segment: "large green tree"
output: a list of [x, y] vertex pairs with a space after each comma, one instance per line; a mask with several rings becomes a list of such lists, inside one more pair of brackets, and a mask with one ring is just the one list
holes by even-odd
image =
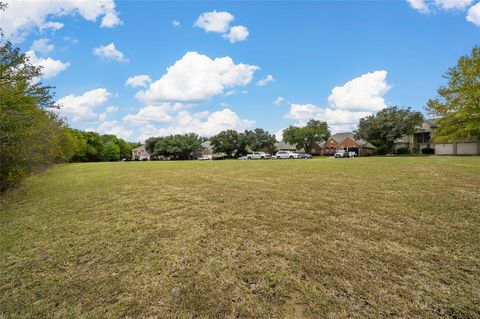
[[193, 154], [201, 149], [201, 145], [202, 139], [198, 135], [193, 133], [187, 134], [180, 134], [172, 135], [164, 137], [157, 137], [149, 138], [146, 142], [146, 147], [147, 151], [154, 156], [169, 156], [173, 157], [177, 159], [191, 159]]
[[53, 100], [52, 87], [43, 85], [40, 81], [42, 74], [42, 68], [32, 65], [25, 54], [23, 54], [9, 42], [0, 43], [0, 177], [0, 191], [18, 183], [22, 178], [31, 173], [55, 163], [69, 160], [73, 153], [75, 140], [73, 135], [69, 134], [66, 129], [66, 123], [50, 110], [56, 107]]
[[220, 152], [226, 153], [230, 157], [236, 155], [238, 155], [241, 142], [240, 134], [234, 130], [226, 130], [220, 132], [216, 135], [211, 138], [210, 141], [214, 152], [222, 153]]
[[379, 147], [385, 148], [386, 152], [392, 153], [395, 139], [403, 136], [412, 134], [417, 126], [421, 125], [423, 121], [423, 115], [419, 112], [413, 111], [409, 108], [400, 108], [395, 106], [384, 109], [373, 115], [360, 119], [358, 128], [355, 134], [357, 138], [360, 138], [370, 142]]
[[447, 85], [439, 88], [437, 97], [428, 101], [427, 106], [427, 110], [435, 117], [438, 128], [435, 132], [435, 141], [443, 142], [476, 136], [480, 136], [480, 46], [475, 46], [472, 51], [470, 56], [464, 56], [459, 59], [457, 65], [449, 69], [443, 77], [448, 80]]
[[286, 142], [296, 146], [298, 149], [303, 148], [306, 152], [310, 152], [314, 148], [320, 143], [327, 140], [330, 136], [330, 131], [329, 131], [327, 123], [322, 121], [312, 119], [307, 122], [305, 126], [301, 127], [295, 126], [291, 126], [287, 128], [283, 131], [283, 140]]

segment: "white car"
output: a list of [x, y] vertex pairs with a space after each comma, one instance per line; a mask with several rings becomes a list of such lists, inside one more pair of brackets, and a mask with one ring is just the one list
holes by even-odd
[[213, 156], [211, 155], [203, 155], [199, 157], [198, 160], [212, 160], [213, 158]]
[[277, 159], [296, 159], [300, 158], [300, 154], [294, 152], [288, 151], [279, 151], [273, 156]]
[[270, 155], [264, 152], [251, 152], [253, 153], [246, 155], [247, 159], [251, 160], [252, 159], [270, 159]]

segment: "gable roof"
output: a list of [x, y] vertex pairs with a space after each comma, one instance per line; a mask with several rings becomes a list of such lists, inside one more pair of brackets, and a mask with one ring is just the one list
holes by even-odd
[[275, 142], [275, 147], [280, 150], [295, 150], [297, 149], [295, 145], [290, 144], [283, 141], [281, 141], [276, 143]]
[[208, 150], [212, 150], [211, 142], [207, 140], [208, 141], [206, 141], [202, 143], [201, 144], [202, 147], [208, 149]]
[[136, 148], [132, 149], [132, 151], [138, 151], [145, 150], [146, 151], [145, 145], [142, 145]]
[[343, 141], [345, 138], [349, 137], [353, 140], [355, 141], [354, 134], [351, 132], [344, 132], [340, 133], [332, 134], [331, 139], [335, 140], [335, 142], [339, 143]]

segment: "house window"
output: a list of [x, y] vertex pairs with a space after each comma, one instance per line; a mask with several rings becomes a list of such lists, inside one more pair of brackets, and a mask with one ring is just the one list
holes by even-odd
[[430, 133], [428, 132], [423, 132], [421, 133], [417, 133], [416, 136], [416, 142], [419, 143], [430, 143]]

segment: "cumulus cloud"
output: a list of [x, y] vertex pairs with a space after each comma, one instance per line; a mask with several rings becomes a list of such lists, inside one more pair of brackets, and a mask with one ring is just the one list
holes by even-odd
[[128, 140], [132, 136], [133, 132], [133, 130], [131, 130], [126, 127], [121, 123], [115, 120], [111, 120], [113, 121], [104, 121], [99, 125], [97, 129], [93, 129], [93, 131], [95, 131], [101, 134], [112, 134], [123, 139]]
[[37, 57], [36, 53], [32, 50], [26, 51], [26, 55], [29, 59], [31, 64], [33, 65], [42, 67], [42, 71], [43, 75], [42, 78], [51, 78], [55, 76], [61, 72], [69, 68], [70, 64], [69, 62], [63, 62], [59, 60], [55, 60], [49, 57], [47, 58], [43, 58]]
[[101, 27], [112, 27], [121, 23], [116, 10], [114, 0], [80, 1], [62, 1], [58, 0], [40, 1], [34, 1], [6, 0], [7, 6], [6, 11], [2, 13], [2, 28], [7, 38], [15, 42], [21, 42], [30, 33], [35, 30], [39, 30], [52, 29], [57, 30], [63, 27], [63, 23], [50, 20], [70, 15], [79, 15], [86, 20], [94, 22], [100, 17], [103, 17]]
[[123, 21], [119, 18], [117, 13], [113, 11], [108, 11], [110, 12], [107, 12], [102, 20], [101, 25], [102, 28], [110, 28], [114, 27], [118, 25], [122, 25], [123, 23]]
[[315, 119], [325, 121], [328, 123], [329, 127], [333, 132], [346, 131], [350, 131], [355, 128], [360, 118], [370, 115], [373, 112], [364, 112], [335, 109], [330, 107], [322, 108], [313, 104], [299, 104], [291, 103], [289, 112], [282, 116], [286, 119], [290, 119], [295, 120], [297, 125], [303, 126], [311, 119]]
[[124, 54], [116, 48], [114, 43], [113, 42], [107, 45], [94, 48], [93, 53], [94, 55], [106, 60], [114, 60], [120, 62], [128, 62], [128, 59], [124, 57]]
[[467, 15], [466, 20], [473, 23], [478, 26], [480, 27], [480, 2], [470, 8]]
[[256, 84], [256, 86], [265, 86], [269, 84], [269, 83], [274, 81], [274, 79], [272, 75], [270, 74], [268, 75], [263, 79], [259, 80]]
[[[473, 2], [473, 0], [407, 0], [410, 6], [421, 13], [427, 14], [438, 9], [445, 11], [456, 10], [466, 10]], [[480, 9], [478, 7], [478, 3], [471, 7], [467, 15], [467, 20], [475, 24], [480, 26], [480, 23], [478, 23], [478, 18]]]
[[422, 13], [429, 13], [430, 10], [426, 0], [407, 0], [407, 1], [412, 8]]
[[242, 119], [234, 112], [230, 109], [226, 108], [223, 110], [211, 113], [207, 112], [207, 111], [195, 113], [191, 113], [187, 111], [181, 111], [173, 118], [170, 126], [156, 129], [153, 125], [147, 125], [141, 128], [141, 133], [140, 140], [144, 140], [151, 136], [164, 136], [172, 134], [181, 134], [194, 132], [202, 136], [212, 136], [223, 130], [231, 129], [238, 130], [243, 130], [251, 127], [254, 123], [254, 121], [246, 119]]
[[230, 23], [234, 20], [234, 16], [228, 12], [221, 12], [214, 11], [210, 12], [206, 12], [201, 14], [198, 18], [194, 24], [194, 26], [201, 28], [208, 32], [222, 33], [222, 37], [227, 40], [231, 43], [239, 42], [247, 40], [249, 34], [248, 27], [241, 25], [237, 25], [230, 28]]
[[154, 122], [169, 122], [173, 120], [173, 116], [172, 113], [188, 107], [180, 103], [164, 103], [159, 105], [149, 105], [141, 108], [137, 114], [129, 114], [122, 118], [124, 122], [131, 122], [137, 124], [144, 124]]
[[[59, 99], [56, 104], [60, 106], [60, 108], [57, 112], [76, 122], [84, 120], [89, 121], [93, 121], [98, 120], [99, 114], [94, 112], [93, 109], [102, 105], [106, 102], [111, 94], [104, 88], [98, 88], [86, 92], [81, 95], [68, 95]], [[109, 111], [112, 112], [113, 108]]]
[[45, 38], [41, 38], [34, 41], [31, 47], [31, 50], [34, 51], [42, 53], [46, 53], [50, 52], [54, 49], [54, 45], [50, 43], [50, 40]]
[[377, 72], [367, 73], [348, 82], [344, 85], [340, 87], [336, 87], [332, 90], [332, 94], [328, 97], [329, 107], [321, 107], [314, 104], [300, 104], [292, 103], [288, 113], [284, 114], [283, 118], [296, 121], [296, 125], [301, 126], [305, 125], [310, 119], [315, 119], [327, 122], [332, 132], [349, 131], [353, 130], [358, 123], [359, 119], [367, 116], [386, 107], [383, 96], [391, 87], [386, 81], [387, 71], [375, 71]]
[[434, 0], [435, 5], [444, 10], [452, 10], [450, 9], [462, 10], [466, 9], [473, 1], [474, 0]]
[[280, 96], [276, 98], [273, 102], [273, 104], [278, 105], [276, 106], [283, 104], [285, 101], [286, 100], [282, 97]]
[[201, 14], [198, 18], [194, 24], [194, 26], [204, 29], [207, 32], [211, 32], [224, 33], [228, 31], [229, 26], [230, 22], [234, 20], [234, 16], [228, 12], [221, 12], [213, 11], [211, 12], [206, 12]]
[[158, 80], [151, 83], [147, 90], [141, 91], [137, 93], [136, 97], [148, 104], [152, 104], [152, 102], [195, 102], [208, 100], [215, 95], [222, 94], [225, 88], [231, 88], [237, 86], [244, 86], [251, 82], [254, 72], [260, 68], [254, 65], [249, 65], [241, 63], [235, 64], [230, 57], [224, 57], [212, 59], [205, 55], [200, 54], [196, 52], [188, 52], [179, 60], [174, 65], [167, 68], [167, 72]]
[[176, 20], [173, 20], [171, 24], [172, 24], [173, 27], [178, 28], [182, 25], [181, 24], [180, 21]]
[[126, 86], [137, 87], [147, 87], [147, 84], [151, 82], [152, 81], [149, 75], [138, 75], [136, 76], [129, 77], [125, 83]]
[[249, 34], [248, 28], [244, 26], [240, 25], [236, 26], [234, 26], [230, 28], [229, 32], [224, 34], [223, 37], [229, 41], [230, 43], [241, 42], [239, 41], [244, 41], [248, 38]]
[[335, 87], [328, 99], [329, 102], [332, 107], [345, 110], [366, 111], [377, 111], [386, 107], [385, 101], [383, 97], [391, 87], [386, 81], [387, 71], [382, 70], [364, 74], [361, 76], [350, 81], [339, 87]]

